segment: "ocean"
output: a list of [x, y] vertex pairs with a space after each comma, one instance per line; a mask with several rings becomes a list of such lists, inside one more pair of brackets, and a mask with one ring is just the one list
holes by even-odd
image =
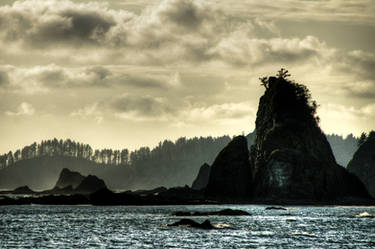
[[[260, 205], [224, 205], [169, 206], [46, 206], [30, 205], [32, 206], [0, 206], [0, 248], [341, 248], [375, 248], [375, 218], [359, 218], [354, 216], [364, 212], [375, 214], [375, 207], [346, 207], [324, 206], [320, 207], [302, 206], [291, 206], [284, 210], [265, 210], [266, 206]], [[199, 222], [209, 219], [218, 229], [207, 230], [185, 227], [169, 227], [165, 225], [178, 221], [182, 217], [175, 217], [170, 214], [177, 211], [211, 211], [220, 210], [225, 208], [243, 210], [253, 214], [249, 216], [222, 216], [188, 217]]]

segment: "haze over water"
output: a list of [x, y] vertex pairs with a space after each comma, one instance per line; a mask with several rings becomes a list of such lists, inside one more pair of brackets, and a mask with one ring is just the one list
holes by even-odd
[[[265, 206], [245, 205], [231, 206], [151, 206], [145, 207], [111, 206], [107, 207], [83, 206], [0, 206], [0, 248], [375, 248], [375, 218], [353, 218], [361, 212], [375, 213], [374, 207], [290, 207], [286, 210], [265, 210]], [[194, 220], [201, 222], [208, 218], [212, 224], [225, 228], [211, 230], [206, 230], [183, 227], [169, 227], [165, 226], [176, 221], [181, 217], [169, 216], [174, 211], [200, 211], [219, 210], [227, 207], [247, 211], [253, 216], [232, 217], [228, 216], [193, 217]]]

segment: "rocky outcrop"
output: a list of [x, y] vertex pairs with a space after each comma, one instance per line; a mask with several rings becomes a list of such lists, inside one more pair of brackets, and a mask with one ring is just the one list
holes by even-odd
[[281, 76], [277, 77], [270, 77], [262, 81], [266, 87], [265, 93], [260, 99], [256, 122], [256, 131], [254, 143], [251, 149], [251, 161], [254, 184], [254, 198], [269, 199], [313, 200], [326, 201], [349, 196], [360, 197], [369, 197], [363, 185], [358, 179], [336, 163], [328, 141], [318, 125], [318, 120], [315, 116], [316, 103], [311, 101], [309, 92], [306, 87], [288, 80]]
[[265, 210], [287, 210], [287, 208], [274, 206], [268, 206], [270, 207], [266, 207]]
[[207, 229], [214, 229], [214, 227], [210, 222], [209, 220], [205, 220], [204, 222], [200, 223], [197, 222], [193, 220], [189, 219], [181, 219], [181, 220], [176, 222], [172, 224], [168, 224], [169, 227], [185, 226], [194, 228]]
[[59, 177], [55, 186], [55, 189], [63, 189], [69, 187], [70, 185], [73, 189], [78, 187], [79, 183], [80, 185], [81, 183], [85, 177], [80, 174], [80, 173], [72, 171], [66, 168], [64, 168], [61, 172]]
[[15, 194], [24, 194], [29, 195], [34, 194], [36, 193], [27, 186], [22, 186], [15, 189], [15, 190], [10, 193]]
[[82, 193], [92, 193], [97, 191], [101, 189], [107, 189], [105, 182], [97, 177], [92, 175], [86, 176], [83, 180], [75, 190], [75, 192]]
[[236, 137], [220, 152], [212, 165], [208, 183], [204, 193], [208, 197], [223, 200], [245, 200], [250, 198], [252, 182], [252, 174], [249, 159], [249, 153], [247, 145], [247, 139], [243, 136]]
[[93, 175], [89, 175], [86, 177], [77, 172], [71, 171], [68, 169], [64, 168], [61, 173], [54, 188], [50, 190], [47, 190], [42, 193], [47, 194], [61, 194], [65, 195], [76, 194], [87, 194], [92, 193], [104, 188], [107, 188], [105, 182], [101, 179]]
[[172, 213], [172, 216], [250, 216], [251, 214], [245, 211], [239, 210], [228, 209], [225, 209], [217, 211], [199, 212], [200, 211], [194, 212], [188, 212], [180, 211]]
[[196, 190], [200, 190], [205, 189], [208, 183], [210, 172], [210, 166], [206, 163], [204, 163], [201, 167], [197, 176], [192, 185], [192, 189]]
[[365, 185], [370, 194], [375, 198], [375, 138], [367, 139], [358, 149], [354, 155], [352, 160], [349, 163], [347, 167], [348, 171], [356, 175]]

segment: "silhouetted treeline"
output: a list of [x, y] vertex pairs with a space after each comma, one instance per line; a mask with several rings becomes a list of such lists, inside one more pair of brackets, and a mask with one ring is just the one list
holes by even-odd
[[375, 139], [375, 131], [374, 130], [370, 131], [367, 135], [367, 133], [363, 132], [358, 140], [358, 147], [359, 147], [365, 142], [368, 140], [373, 139]]
[[168, 161], [183, 160], [189, 161], [189, 158], [199, 156], [202, 154], [207, 154], [207, 158], [211, 158], [211, 154], [216, 153], [230, 141], [229, 135], [216, 138], [210, 137], [202, 138], [204, 137], [187, 139], [183, 137], [174, 142], [167, 140], [161, 142], [152, 150], [148, 147], [144, 147], [129, 153], [129, 149], [117, 150], [107, 149], [97, 150], [93, 150], [90, 145], [77, 142], [70, 140], [55, 139], [43, 141], [39, 144], [35, 143], [18, 150], [14, 152], [10, 151], [6, 154], [0, 156], [0, 168], [4, 168], [10, 166], [19, 161], [29, 159], [47, 156], [64, 156], [88, 160], [104, 165], [114, 165], [118, 166], [123, 165], [144, 167], [142, 166], [147, 163], [157, 164], [159, 163], [168, 164]]
[[109, 165], [115, 165], [128, 164], [129, 160], [129, 151], [126, 149], [120, 151], [120, 150], [105, 149], [101, 150], [93, 150], [90, 145], [77, 142], [73, 141], [69, 139], [65, 140], [58, 140], [56, 139], [43, 141], [39, 144], [35, 143], [18, 150], [14, 152], [10, 151], [6, 154], [0, 156], [0, 167], [2, 168], [10, 166], [17, 162], [22, 160], [31, 159], [44, 156], [65, 156], [89, 160], [102, 164]]

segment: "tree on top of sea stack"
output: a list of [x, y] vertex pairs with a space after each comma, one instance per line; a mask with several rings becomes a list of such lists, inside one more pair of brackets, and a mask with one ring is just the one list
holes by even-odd
[[254, 194], [257, 198], [312, 200], [330, 200], [346, 196], [368, 196], [363, 184], [355, 177], [350, 174], [342, 167], [337, 164], [328, 141], [319, 126], [319, 119], [316, 114], [317, 103], [312, 100], [310, 92], [306, 86], [289, 79], [290, 75], [287, 70], [281, 69], [276, 76], [259, 78], [266, 89], [264, 94], [260, 99], [256, 122], [256, 133], [254, 143], [251, 148], [250, 156], [254, 183]]

